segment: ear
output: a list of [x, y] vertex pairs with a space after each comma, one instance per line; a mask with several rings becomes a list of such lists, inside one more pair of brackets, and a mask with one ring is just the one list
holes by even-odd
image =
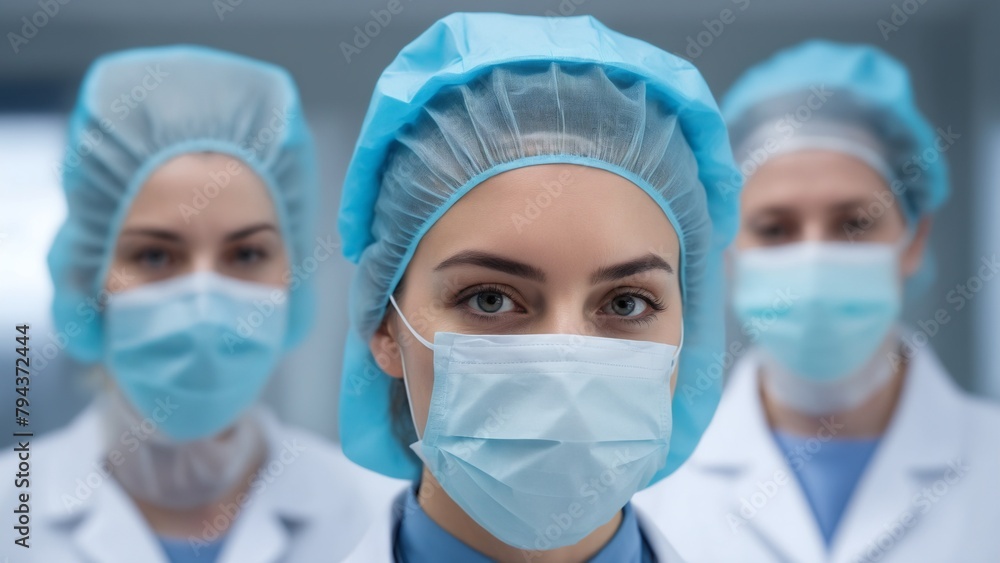
[[909, 277], [916, 273], [922, 264], [927, 243], [931, 227], [931, 219], [928, 215], [919, 220], [914, 236], [908, 247], [903, 252], [901, 259], [901, 271], [904, 277]]
[[403, 378], [402, 363], [399, 346], [391, 326], [391, 320], [395, 312], [390, 310], [377, 330], [370, 339], [369, 344], [371, 352], [379, 368], [390, 376], [399, 379]]

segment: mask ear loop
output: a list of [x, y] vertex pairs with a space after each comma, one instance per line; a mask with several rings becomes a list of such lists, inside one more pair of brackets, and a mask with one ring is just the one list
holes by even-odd
[[[411, 396], [404, 356], [400, 348], [400, 358], [402, 366], [404, 386], [411, 416], [414, 431], [418, 439], [417, 443], [410, 445], [411, 449], [419, 456], [423, 459], [417, 446], [423, 438], [418, 431], [418, 426], [415, 417], [413, 406], [413, 401]], [[433, 344], [428, 341], [419, 335], [411, 325], [403, 314], [395, 300], [393, 295], [389, 294], [389, 301], [409, 331], [419, 342], [432, 351], [434, 350]]]
[[679, 358], [683, 347], [685, 335], [684, 323], [682, 318], [681, 329], [681, 336], [680, 341], [671, 359], [671, 376], [677, 368], [679, 363]]

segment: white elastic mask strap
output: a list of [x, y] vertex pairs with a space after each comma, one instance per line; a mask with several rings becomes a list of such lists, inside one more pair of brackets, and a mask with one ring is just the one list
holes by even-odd
[[682, 319], [681, 330], [681, 338], [673, 357], [673, 363], [676, 368], [679, 361], [679, 357], [684, 344], [685, 332], [683, 320]]
[[430, 350], [434, 349], [433, 344], [425, 339], [420, 335], [416, 331], [411, 325], [401, 311], [393, 296], [390, 293], [389, 300], [393, 307], [399, 315], [404, 324], [412, 335], [421, 343]]
[[897, 256], [901, 258], [908, 248], [917, 237], [919, 219], [912, 225], [906, 225], [904, 237], [894, 245]]
[[[402, 366], [403, 374], [404, 387], [406, 394], [414, 430], [418, 438], [418, 442], [421, 438], [418, 427], [413, 408], [413, 402], [409, 386], [404, 354], [400, 348], [400, 358]], [[433, 350], [433, 346], [415, 331], [401, 311], [393, 296], [391, 294], [388, 299], [412, 335], [426, 347]], [[418, 449], [414, 449], [419, 457], [420, 453]]]

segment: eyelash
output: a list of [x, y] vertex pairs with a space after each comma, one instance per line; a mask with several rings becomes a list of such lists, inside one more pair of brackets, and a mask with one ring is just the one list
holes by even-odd
[[133, 264], [148, 266], [145, 262], [151, 255], [156, 254], [162, 255], [167, 264], [163, 264], [155, 267], [162, 267], [169, 264], [174, 258], [174, 256], [171, 250], [162, 247], [154, 246], [147, 246], [134, 251], [130, 256], [130, 260]]
[[653, 312], [638, 318], [620, 318], [618, 322], [623, 322], [637, 326], [647, 326], [653, 322], [656, 318], [658, 313], [666, 310], [667, 306], [663, 301], [650, 293], [637, 288], [620, 289], [610, 297], [611, 300], [624, 296], [639, 298], [647, 302]]
[[475, 312], [463, 305], [467, 300], [480, 293], [498, 293], [515, 302], [516, 300], [512, 292], [501, 286], [490, 284], [477, 286], [461, 291], [454, 296], [451, 300], [451, 307], [462, 307], [463, 313], [478, 321], [495, 322], [500, 320], [500, 315], [486, 315]]
[[[450, 307], [459, 307], [463, 308], [463, 313], [479, 321], [495, 322], [500, 320], [500, 315], [486, 315], [477, 313], [462, 305], [469, 299], [480, 293], [495, 293], [500, 294], [516, 302], [514, 295], [504, 287], [492, 284], [468, 288], [458, 293], [450, 300]], [[610, 298], [609, 301], [622, 296], [628, 296], [641, 299], [648, 303], [653, 312], [642, 317], [636, 318], [619, 318], [617, 321], [635, 325], [649, 325], [654, 321], [658, 313], [667, 309], [667, 305], [660, 299], [648, 292], [635, 288], [617, 290]]]
[[255, 253], [255, 263], [257, 262], [266, 260], [269, 256], [267, 251], [262, 246], [256, 245], [244, 245], [233, 249], [230, 254], [231, 259], [235, 261], [240, 259], [242, 253]]

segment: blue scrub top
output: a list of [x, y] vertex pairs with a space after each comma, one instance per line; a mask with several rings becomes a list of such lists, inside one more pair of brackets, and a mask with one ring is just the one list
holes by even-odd
[[825, 442], [813, 437], [803, 437], [775, 431], [773, 435], [776, 442], [787, 458], [808, 501], [825, 542], [829, 546], [849, 500], [879, 442], [879, 438], [865, 439], [830, 439]]
[[[417, 499], [417, 485], [407, 492], [401, 519], [396, 533], [395, 550], [396, 563], [438, 563], [442, 561], [460, 561], [464, 563], [490, 563], [491, 559], [463, 543], [439, 526], [424, 512]], [[642, 534], [633, 509], [629, 503], [624, 508], [622, 520], [618, 529], [607, 545], [591, 559], [589, 563], [655, 563], [656, 559]]]
[[158, 539], [165, 552], [167, 559], [171, 563], [211, 563], [217, 561], [223, 546], [224, 538], [211, 542], [203, 543], [193, 546], [189, 540], [170, 538], [160, 536]]

